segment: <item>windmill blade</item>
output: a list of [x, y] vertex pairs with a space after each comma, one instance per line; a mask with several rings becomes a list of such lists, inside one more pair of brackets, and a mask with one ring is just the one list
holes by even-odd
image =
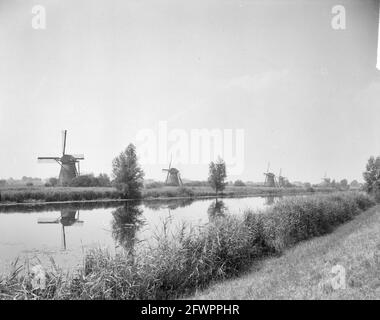
[[76, 220], [78, 221], [74, 221], [76, 222], [74, 223], [69, 227], [75, 227], [73, 226], [78, 227], [83, 227], [84, 225], [84, 221], [80, 220]]
[[39, 163], [55, 163], [61, 159], [58, 157], [38, 157], [37, 159]]
[[170, 159], [169, 170], [171, 168], [172, 160], [172, 154], [171, 157], [171, 161]]
[[38, 218], [37, 223], [40, 224], [58, 224], [60, 222], [60, 218]]
[[[377, 64], [376, 66], [379, 71], [380, 69], [380, 17], [379, 18], [379, 24], [378, 39], [377, 57]], [[380, 11], [379, 11], [379, 15], [380, 15]], [[380, 8], [378, 9], [380, 10]]]
[[62, 133], [62, 139], [63, 149], [62, 154], [65, 155], [66, 142], [67, 130], [63, 130]]
[[82, 154], [73, 154], [72, 156], [77, 160], [84, 160], [84, 155]]
[[169, 169], [162, 169], [163, 172], [169, 171]]
[[270, 167], [270, 162], [268, 162], [267, 171], [268, 174]]
[[65, 228], [63, 224], [62, 227], [62, 244], [63, 250], [66, 250], [66, 241]]

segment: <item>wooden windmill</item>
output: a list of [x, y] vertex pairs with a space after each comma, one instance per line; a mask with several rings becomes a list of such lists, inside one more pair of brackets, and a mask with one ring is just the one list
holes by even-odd
[[325, 171], [325, 174], [323, 178], [321, 179], [323, 180], [321, 184], [321, 185], [327, 187], [328, 185], [329, 187], [331, 183], [331, 179], [327, 177], [327, 173]]
[[171, 167], [172, 159], [170, 161], [169, 167], [166, 169], [162, 169], [163, 172], [167, 172], [166, 181], [165, 179], [165, 184], [169, 186], [182, 186], [183, 184], [181, 179], [179, 170]]
[[268, 164], [267, 171], [268, 172], [264, 173], [265, 177], [265, 183], [264, 181], [265, 186], [274, 188], [278, 186], [277, 180], [275, 174], [271, 172], [269, 172], [270, 164], [269, 162]]
[[74, 155], [66, 154], [66, 144], [67, 130], [62, 131], [62, 156], [58, 157], [38, 157], [38, 161], [43, 162], [55, 162], [59, 164], [61, 168], [59, 175], [59, 185], [68, 185], [71, 181], [71, 180], [80, 175], [80, 171], [79, 160], [84, 160], [84, 155]]
[[287, 178], [283, 176], [282, 175], [282, 169], [280, 169], [280, 172], [278, 178], [278, 185], [280, 188], [284, 188], [288, 186], [289, 186], [289, 182]]

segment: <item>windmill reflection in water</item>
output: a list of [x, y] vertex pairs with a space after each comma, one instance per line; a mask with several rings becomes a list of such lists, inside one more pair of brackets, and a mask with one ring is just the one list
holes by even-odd
[[62, 226], [62, 249], [66, 251], [66, 238], [65, 227], [78, 226], [83, 226], [83, 221], [79, 220], [79, 210], [67, 209], [62, 209], [61, 212], [61, 216], [56, 218], [39, 218], [37, 222], [39, 224], [61, 224]]

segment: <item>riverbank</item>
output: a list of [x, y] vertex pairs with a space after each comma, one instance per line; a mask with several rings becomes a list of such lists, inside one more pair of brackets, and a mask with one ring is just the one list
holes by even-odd
[[[0, 188], [1, 198], [0, 205], [24, 204], [53, 203], [88, 201], [123, 201], [132, 199], [123, 199], [123, 195], [119, 191], [112, 187], [17, 187], [13, 188]], [[249, 186], [243, 187], [227, 186], [223, 193], [218, 196], [223, 197], [252, 196], [265, 195], [265, 196], [272, 195], [276, 196], [298, 194], [310, 194], [316, 192], [331, 192], [333, 189], [319, 188], [315, 189], [295, 188], [279, 188], [257, 187]], [[209, 187], [166, 187], [142, 189], [142, 199], [190, 198], [215, 197], [215, 192]]]
[[236, 279], [224, 281], [213, 285], [207, 289], [196, 293], [190, 299], [252, 300], [265, 299], [329, 299], [368, 300], [380, 298], [380, 207], [379, 205], [359, 215], [353, 220], [339, 227], [331, 234], [303, 242], [288, 250], [282, 256], [263, 259], [250, 268], [244, 275]]
[[181, 228], [173, 235], [163, 232], [157, 239], [157, 243], [140, 252], [132, 252], [113, 257], [109, 253], [98, 250], [88, 252], [85, 258], [83, 267], [68, 275], [61, 272], [55, 265], [53, 270], [47, 272], [47, 283], [45, 289], [32, 290], [33, 275], [27, 269], [16, 266], [14, 272], [0, 279], [0, 297], [4, 299], [155, 299], [177, 298], [204, 288], [213, 281], [231, 278], [247, 271], [255, 261], [261, 261], [265, 256], [282, 254], [285, 250], [301, 241], [326, 234], [333, 231], [335, 227], [352, 219], [361, 212], [375, 204], [368, 196], [360, 193], [340, 193], [334, 194], [291, 198], [280, 201], [262, 213], [254, 212], [246, 212], [245, 217], [227, 216], [219, 218], [202, 228]]

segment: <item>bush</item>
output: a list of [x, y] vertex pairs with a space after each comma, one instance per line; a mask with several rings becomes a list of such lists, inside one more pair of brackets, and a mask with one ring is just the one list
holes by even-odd
[[145, 187], [146, 189], [161, 188], [165, 186], [165, 183], [161, 182], [157, 182], [156, 181], [149, 183], [145, 184]]
[[58, 185], [58, 179], [54, 177], [50, 177], [52, 178], [49, 178], [48, 183], [49, 185], [53, 186], [53, 187]]
[[75, 177], [70, 183], [69, 186], [74, 187], [107, 187], [111, 186], [110, 178], [105, 174], [101, 174], [97, 177], [96, 177], [92, 174], [86, 174], [88, 175], [83, 175]]
[[241, 180], [237, 180], [234, 182], [234, 186], [241, 187], [243, 187], [247, 185]]

